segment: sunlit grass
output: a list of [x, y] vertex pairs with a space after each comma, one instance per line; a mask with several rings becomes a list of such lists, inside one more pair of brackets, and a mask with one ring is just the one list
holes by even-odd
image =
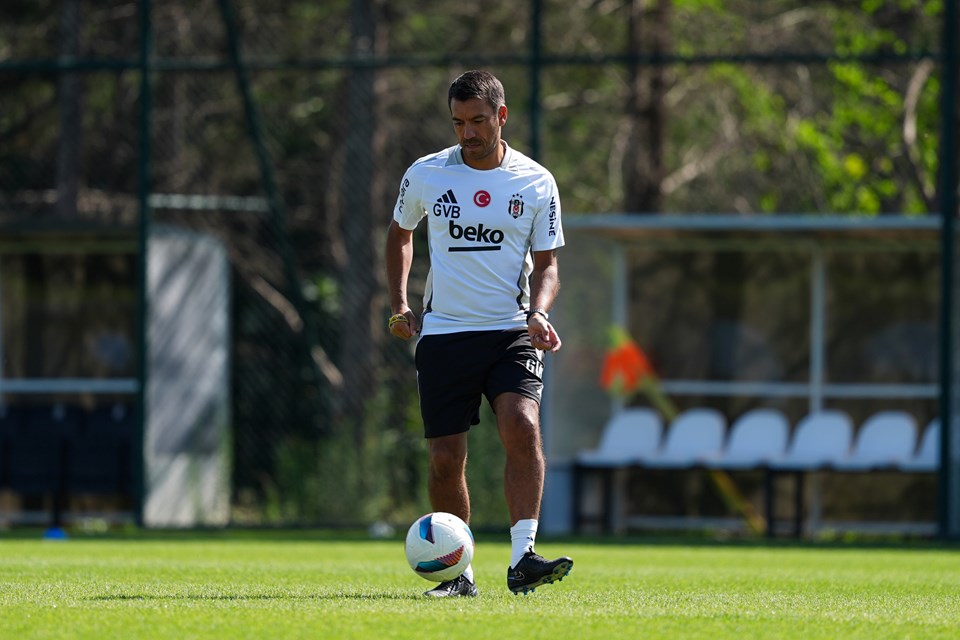
[[349, 540], [303, 534], [259, 536], [250, 533], [73, 539], [61, 542], [0, 538], [0, 638], [472, 638], [505, 640], [515, 638], [710, 638], [956, 638], [960, 624], [960, 553], [932, 546], [880, 547], [657, 543], [603, 544], [540, 542], [541, 554], [571, 554], [577, 563], [568, 578], [528, 596], [514, 596], [504, 588], [508, 544], [480, 539], [475, 562], [480, 598], [437, 601], [420, 597], [429, 584], [412, 573], [404, 561], [401, 541]]

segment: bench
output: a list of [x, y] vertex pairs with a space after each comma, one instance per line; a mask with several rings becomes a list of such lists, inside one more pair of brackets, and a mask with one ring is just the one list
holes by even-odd
[[[725, 417], [714, 409], [697, 408], [686, 410], [665, 426], [659, 413], [647, 408], [628, 408], [614, 414], [605, 426], [598, 448], [578, 454], [573, 465], [572, 526], [579, 533], [585, 523], [600, 523], [606, 532], [622, 531], [625, 518], [625, 483], [629, 469], [670, 470], [757, 471], [764, 473], [764, 506], [767, 536], [775, 535], [777, 528], [775, 501], [778, 478], [787, 475], [794, 477], [792, 533], [796, 536], [802, 535], [804, 496], [804, 476], [810, 472], [862, 473], [885, 471], [932, 473], [938, 468], [940, 422], [934, 418], [925, 428], [917, 445], [918, 430], [915, 419], [903, 411], [881, 411], [865, 420], [854, 438], [854, 423], [845, 412], [833, 410], [818, 411], [804, 416], [790, 433], [790, 422], [779, 410], [768, 408], [757, 408], [742, 414], [727, 430]], [[583, 491], [588, 478], [595, 475], [601, 478], [601, 514], [584, 514]]]

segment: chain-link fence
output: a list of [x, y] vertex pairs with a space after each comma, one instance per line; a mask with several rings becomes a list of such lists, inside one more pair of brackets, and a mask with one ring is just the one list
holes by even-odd
[[[4, 228], [0, 256], [4, 396], [6, 403], [136, 401], [136, 378], [150, 376], [151, 363], [138, 372], [136, 302], [149, 276], [136, 259], [140, 231], [213, 240], [229, 261], [229, 521], [238, 524], [403, 522], [425, 508], [424, 459], [411, 345], [389, 339], [382, 325], [388, 312], [380, 254], [402, 171], [415, 159], [453, 143], [445, 103], [448, 83], [463, 69], [492, 68], [505, 83], [510, 116], [504, 137], [555, 172], [567, 214], [623, 211], [687, 213], [930, 213], [938, 210], [939, 95], [943, 3], [739, 2], [619, 2], [437, 3], [429, 12], [414, 1], [266, 2], [260, 0], [140, 1], [45, 0], [7, 3], [0, 11], [0, 216]], [[479, 429], [470, 447], [476, 523], [500, 523], [505, 512], [499, 481], [502, 462], [494, 429]], [[121, 369], [99, 370], [84, 363], [106, 331], [131, 350]], [[11, 385], [12, 379], [55, 379], [70, 370], [72, 378], [116, 381], [106, 388]], [[68, 304], [72, 338], [30, 321]], [[426, 271], [425, 237], [418, 234], [410, 299], [419, 299]], [[66, 254], [83, 258], [48, 268], [66, 281], [43, 277], [43, 265]], [[75, 369], [62, 368], [58, 359], [72, 349], [77, 352]], [[95, 312], [73, 315], [90, 306], [111, 309], [109, 320]], [[146, 298], [146, 327], [156, 301]]]

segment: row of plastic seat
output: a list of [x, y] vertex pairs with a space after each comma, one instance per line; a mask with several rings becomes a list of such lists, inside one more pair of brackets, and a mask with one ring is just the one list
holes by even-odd
[[[834, 410], [814, 412], [802, 418], [791, 431], [789, 422], [782, 412], [768, 408], [754, 409], [737, 418], [727, 430], [726, 416], [711, 408], [696, 408], [685, 411], [665, 426], [659, 413], [647, 408], [629, 408], [615, 414], [606, 424], [598, 447], [576, 456], [573, 468], [572, 515], [574, 531], [578, 531], [584, 522], [601, 522], [607, 532], [614, 532], [625, 516], [624, 471], [629, 468], [667, 469], [760, 470], [764, 472], [764, 506], [767, 536], [776, 533], [775, 480], [784, 473], [795, 476], [793, 506], [793, 535], [801, 536], [804, 514], [803, 475], [815, 471], [860, 472], [887, 470], [899, 472], [930, 473], [937, 471], [939, 461], [940, 425], [938, 418], [930, 421], [918, 438], [917, 422], [911, 415], [898, 411], [883, 411], [868, 417], [854, 436], [854, 423], [846, 413]], [[601, 481], [602, 513], [592, 515], [585, 513], [582, 491], [588, 475], [598, 475]]]
[[759, 469], [808, 471], [826, 469], [853, 472], [885, 469], [924, 473], [937, 471], [939, 456], [939, 420], [935, 419], [926, 425], [918, 441], [918, 425], [912, 415], [900, 411], [883, 411], [868, 417], [854, 436], [854, 423], [847, 414], [836, 410], [826, 410], [808, 414], [799, 421], [791, 434], [789, 421], [782, 412], [771, 408], [755, 408], [736, 419], [727, 431], [727, 421], [723, 414], [711, 408], [692, 408], [678, 415], [666, 428], [659, 413], [648, 408], [628, 408], [617, 413], [606, 423], [598, 448], [580, 453], [574, 464], [581, 468], [612, 468], [634, 466], [651, 468], [676, 469], [699, 467], [734, 470]]

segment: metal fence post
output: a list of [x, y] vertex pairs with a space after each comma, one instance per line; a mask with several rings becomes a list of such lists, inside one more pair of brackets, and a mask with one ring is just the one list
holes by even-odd
[[954, 368], [956, 364], [954, 332], [955, 322], [955, 223], [958, 205], [957, 153], [958, 149], [957, 130], [958, 50], [956, 29], [958, 24], [957, 0], [947, 0], [944, 5], [943, 39], [941, 56], [942, 64], [941, 114], [942, 122], [940, 153], [940, 191], [942, 224], [940, 349], [940, 380], [941, 390], [940, 407], [941, 433], [938, 487], [939, 533], [941, 538], [954, 539], [960, 537], [960, 492], [956, 490], [960, 465], [955, 464], [951, 450], [953, 437], [960, 431], [955, 424], [954, 410], [955, 394]]
[[139, 67], [140, 71], [140, 118], [139, 129], [140, 147], [138, 157], [138, 200], [139, 214], [138, 237], [138, 296], [137, 341], [139, 349], [137, 403], [137, 423], [134, 436], [133, 478], [134, 484], [134, 513], [137, 525], [143, 527], [145, 495], [144, 439], [146, 422], [148, 362], [148, 340], [147, 327], [148, 305], [148, 246], [151, 209], [149, 199], [151, 188], [151, 136], [152, 98], [151, 58], [153, 45], [152, 12], [151, 0], [140, 0], [140, 13], [139, 17], [140, 39]]

